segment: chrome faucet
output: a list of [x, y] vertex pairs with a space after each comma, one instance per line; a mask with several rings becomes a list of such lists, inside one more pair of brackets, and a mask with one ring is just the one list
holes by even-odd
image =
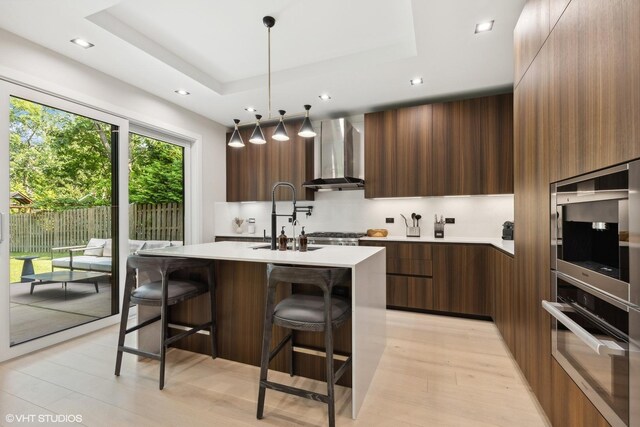
[[[274, 184], [272, 191], [272, 202], [271, 225], [271, 241], [270, 250], [277, 250], [276, 240], [277, 242], [277, 217], [282, 216], [291, 218], [291, 222], [295, 225], [297, 212], [305, 212], [307, 216], [310, 216], [313, 206], [296, 206], [296, 191], [294, 185], [288, 182], [278, 182]], [[276, 189], [281, 186], [286, 186], [291, 189], [293, 197], [292, 204], [293, 202], [293, 210], [291, 214], [277, 214], [276, 210], [275, 195]], [[295, 234], [295, 228], [293, 233]], [[294, 237], [294, 243], [295, 241], [295, 236]]]

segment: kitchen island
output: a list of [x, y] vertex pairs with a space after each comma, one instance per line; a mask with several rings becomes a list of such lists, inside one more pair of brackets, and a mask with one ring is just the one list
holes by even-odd
[[[363, 402], [386, 344], [386, 276], [385, 249], [373, 247], [316, 246], [320, 249], [302, 253], [290, 251], [273, 251], [264, 248], [264, 244], [237, 242], [220, 242], [140, 251], [141, 255], [172, 256], [216, 260], [216, 308], [218, 357], [259, 366], [260, 348], [266, 289], [266, 265], [270, 263], [307, 266], [346, 267], [352, 270], [350, 292], [352, 307], [352, 319], [335, 332], [336, 352], [350, 352], [352, 356], [351, 376], [344, 385], [351, 386], [352, 417], [355, 419]], [[170, 320], [194, 324], [208, 317], [208, 296], [204, 295], [172, 309]], [[322, 380], [324, 360], [306, 353], [295, 354], [296, 374]], [[195, 335], [184, 339], [179, 346], [184, 349], [204, 353], [211, 352], [206, 337]], [[303, 332], [294, 334], [294, 344], [315, 347], [322, 351], [323, 335]], [[274, 369], [286, 371], [289, 354], [282, 352], [271, 362]], [[151, 331], [139, 338], [143, 346], [148, 346], [158, 336]], [[280, 340], [285, 333], [282, 328], [274, 327], [273, 343]], [[140, 306], [139, 316], [141, 320], [151, 316], [150, 308]], [[306, 292], [304, 288], [295, 286], [281, 291], [281, 298], [289, 292]]]

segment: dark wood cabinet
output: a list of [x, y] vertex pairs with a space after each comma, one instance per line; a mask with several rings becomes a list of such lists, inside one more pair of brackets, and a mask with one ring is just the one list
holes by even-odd
[[365, 198], [390, 197], [409, 197], [443, 195], [504, 194], [513, 193], [513, 103], [512, 93], [460, 101], [404, 108], [365, 115]]
[[444, 312], [468, 315], [489, 316], [493, 314], [494, 288], [491, 284], [494, 277], [490, 275], [494, 265], [490, 256], [492, 252], [498, 250], [487, 245], [461, 244], [444, 244], [371, 241], [361, 241], [360, 246], [382, 246], [386, 248], [387, 266], [387, 306], [391, 308], [402, 308]]
[[432, 173], [433, 187], [432, 194], [437, 196], [448, 195], [504, 194], [513, 193], [513, 98], [512, 94], [499, 95], [438, 104], [433, 104], [433, 152]]
[[456, 244], [435, 244], [433, 248], [433, 266], [434, 310], [463, 314], [490, 316], [492, 308], [492, 301], [491, 290], [488, 284], [488, 258], [489, 250], [494, 250], [486, 245]]
[[549, 5], [550, 0], [527, 0], [514, 30], [514, 86], [516, 87], [532, 62], [549, 34], [550, 28]]
[[426, 196], [432, 195], [432, 178], [431, 174], [433, 153], [432, 152], [432, 105], [423, 105], [414, 107], [398, 109], [396, 115], [396, 126], [395, 178], [396, 182], [395, 197], [403, 197]]
[[567, 7], [547, 42], [550, 55], [550, 88], [553, 95], [549, 103], [550, 130], [549, 139], [558, 147], [557, 160], [553, 165], [552, 180], [564, 179], [634, 159], [640, 157], [640, 69], [640, 3], [636, 0], [619, 0], [606, 2], [595, 0], [573, 0]]
[[[314, 172], [313, 168], [314, 142], [312, 138], [302, 138], [291, 132], [289, 141], [275, 141], [271, 137], [276, 125], [262, 127], [267, 140], [266, 144], [253, 144], [248, 141], [253, 128], [242, 128], [240, 131], [246, 147], [236, 148], [227, 146], [226, 152], [227, 176], [227, 202], [250, 201], [271, 201], [272, 188], [275, 183], [281, 181], [290, 182], [296, 186], [297, 200], [313, 200], [314, 192], [302, 187], [302, 183], [313, 178]], [[282, 188], [277, 191], [275, 200], [291, 200], [291, 195], [288, 189]], [[292, 123], [289, 129], [296, 129], [300, 123]], [[227, 134], [228, 141], [231, 134]]]
[[498, 250], [491, 250], [489, 257], [489, 274], [488, 272], [490, 291], [493, 301], [492, 317], [502, 337], [510, 351], [515, 355], [516, 323], [517, 309], [514, 303], [517, 299], [514, 278], [514, 261], [513, 257]]
[[365, 114], [365, 198], [386, 197], [393, 197], [396, 192], [396, 135], [397, 121], [395, 110]]

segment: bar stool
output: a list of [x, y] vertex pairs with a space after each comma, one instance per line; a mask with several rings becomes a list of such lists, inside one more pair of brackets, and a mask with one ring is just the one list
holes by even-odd
[[[170, 345], [179, 340], [205, 329], [209, 329], [212, 349], [212, 358], [216, 359], [217, 353], [215, 331], [216, 327], [215, 302], [215, 278], [213, 261], [181, 258], [131, 255], [127, 260], [127, 271], [118, 344], [115, 372], [116, 377], [120, 375], [123, 352], [125, 352], [160, 361], [160, 372], [159, 387], [161, 391], [164, 387], [165, 367], [165, 358], [167, 349]], [[198, 296], [210, 292], [210, 321], [196, 326], [188, 325], [178, 325], [189, 329], [168, 338], [168, 307]], [[160, 353], [152, 353], [124, 345], [126, 335], [160, 320], [161, 322]], [[161, 307], [160, 314], [137, 325], [127, 329], [127, 322], [131, 303], [135, 304]], [[207, 268], [207, 283], [190, 280], [171, 278], [171, 274], [177, 271], [196, 268]], [[149, 280], [142, 283], [135, 283], [144, 280], [143, 276], [149, 276]], [[153, 280], [159, 276], [161, 280]]]
[[[334, 374], [333, 347], [333, 328], [337, 328], [351, 317], [351, 305], [348, 300], [332, 295], [334, 286], [349, 283], [351, 275], [349, 268], [324, 268], [292, 267], [269, 264], [267, 268], [267, 295], [263, 336], [259, 390], [257, 410], [257, 418], [262, 420], [263, 414], [266, 388], [321, 402], [328, 404], [329, 427], [335, 426], [335, 414], [334, 385], [351, 364], [351, 355]], [[291, 352], [290, 373], [293, 377], [293, 345], [292, 330], [325, 332], [326, 375], [327, 391], [326, 395], [267, 380], [269, 363], [289, 341]], [[276, 288], [279, 283], [290, 283], [314, 285], [322, 290], [322, 296], [299, 294], [293, 294], [275, 305]], [[270, 346], [273, 324], [288, 328], [291, 332], [270, 352]]]

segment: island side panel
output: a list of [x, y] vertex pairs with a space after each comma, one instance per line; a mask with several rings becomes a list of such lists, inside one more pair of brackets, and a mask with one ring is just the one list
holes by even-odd
[[[266, 293], [266, 263], [231, 261], [216, 261], [216, 296], [218, 337], [217, 335], [218, 357], [256, 366], [260, 364], [263, 325]], [[208, 321], [209, 305], [209, 296], [207, 294], [172, 307], [170, 321], [192, 324]], [[325, 381], [325, 367], [324, 358], [301, 353], [295, 353], [295, 375]], [[210, 354], [210, 342], [207, 335], [197, 334], [176, 342], [175, 347], [203, 354]], [[351, 351], [351, 326], [349, 321], [334, 331], [335, 352], [348, 355]], [[294, 344], [314, 347], [324, 352], [324, 334], [318, 333], [294, 331]], [[288, 364], [289, 352], [285, 347], [270, 364], [270, 368], [288, 373]], [[286, 334], [286, 329], [274, 326], [272, 342], [272, 349]], [[278, 286], [277, 302], [291, 293], [291, 287], [283, 284]], [[350, 387], [353, 380], [348, 371], [337, 384]], [[302, 285], [296, 285], [296, 292], [312, 292], [312, 289]], [[336, 370], [341, 363], [336, 361]]]
[[352, 346], [353, 350], [352, 387], [352, 418], [356, 419], [374, 376], [386, 345], [386, 250], [382, 250], [356, 265], [352, 270]]
[[[266, 264], [262, 263], [234, 261], [216, 261], [216, 308], [218, 357], [256, 366], [260, 365], [262, 335], [266, 293]], [[209, 314], [209, 298], [207, 294], [173, 307], [171, 311], [171, 321], [193, 324], [206, 321]], [[210, 354], [210, 342], [208, 336], [197, 334], [176, 342], [175, 347], [204, 354]], [[270, 363], [270, 368], [282, 371], [287, 371], [289, 352], [283, 351]], [[272, 348], [285, 336], [285, 330], [279, 326], [273, 329]], [[291, 290], [285, 285], [279, 287], [277, 299], [283, 298]]]

